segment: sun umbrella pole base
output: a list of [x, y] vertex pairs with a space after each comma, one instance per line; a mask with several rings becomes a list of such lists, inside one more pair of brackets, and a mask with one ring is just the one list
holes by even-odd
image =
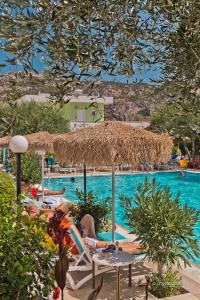
[[112, 166], [112, 242], [115, 242], [115, 166]]

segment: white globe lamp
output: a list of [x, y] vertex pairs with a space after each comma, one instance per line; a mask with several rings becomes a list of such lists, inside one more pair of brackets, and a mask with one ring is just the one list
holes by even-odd
[[28, 143], [27, 139], [23, 136], [18, 135], [13, 137], [12, 137], [9, 144], [9, 148], [10, 148], [12, 152], [16, 154], [16, 175], [17, 193], [17, 201], [19, 201], [19, 196], [21, 193], [21, 154], [25, 153], [27, 151], [28, 147]]
[[15, 153], [25, 153], [27, 151], [28, 147], [28, 142], [26, 138], [23, 136], [17, 135], [11, 138], [9, 146], [12, 152]]

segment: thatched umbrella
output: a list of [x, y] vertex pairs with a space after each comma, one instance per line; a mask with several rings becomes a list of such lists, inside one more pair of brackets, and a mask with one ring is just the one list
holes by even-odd
[[[54, 152], [53, 145], [54, 138], [58, 136], [56, 134], [52, 134], [48, 132], [44, 131], [40, 131], [40, 132], [33, 133], [25, 135], [24, 135], [27, 140], [28, 140], [29, 146], [28, 151], [39, 151], [44, 150], [50, 152]], [[0, 139], [0, 148], [8, 147], [12, 136], [6, 136], [1, 138]]]
[[0, 149], [4, 148], [8, 146], [11, 138], [13, 137], [11, 136], [4, 136], [6, 137], [1, 137], [0, 140]]
[[53, 143], [54, 139], [59, 135], [55, 134], [52, 134], [46, 131], [42, 131], [34, 133], [33, 133], [26, 135], [25, 136], [28, 141], [29, 145], [28, 151], [45, 151], [53, 153], [54, 149], [53, 147]]
[[172, 146], [172, 139], [166, 135], [158, 135], [148, 131], [134, 128], [120, 122], [104, 122], [102, 124], [87, 128], [68, 134], [67, 133], [59, 136], [54, 140], [54, 152], [58, 160], [62, 163], [69, 163], [73, 164], [79, 162], [95, 166], [100, 165], [112, 165], [112, 223], [113, 241], [114, 239], [115, 217], [115, 165], [118, 165], [126, 163], [136, 164], [146, 162], [155, 164], [156, 163], [167, 162], [171, 156]]

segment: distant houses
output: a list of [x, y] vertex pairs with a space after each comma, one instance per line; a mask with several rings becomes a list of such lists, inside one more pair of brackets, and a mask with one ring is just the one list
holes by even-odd
[[[61, 109], [68, 125], [69, 129], [73, 131], [90, 126], [94, 126], [100, 122], [104, 121], [105, 110], [105, 106], [113, 104], [113, 97], [104, 96], [106, 97], [92, 96], [82, 94], [82, 91], [80, 91], [69, 97], [66, 96], [66, 100], [70, 98], [70, 101], [62, 106]], [[50, 94], [46, 93], [41, 93], [34, 95], [26, 95], [22, 96], [19, 100], [21, 102], [29, 102], [33, 101], [41, 104], [49, 102], [51, 98]], [[136, 128], [145, 128], [149, 127], [150, 123], [146, 121], [135, 121], [131, 122], [122, 122], [127, 123]]]
[[[76, 130], [85, 127], [91, 126], [96, 124], [96, 123], [104, 121], [105, 105], [113, 104], [113, 97], [102, 97], [85, 95], [81, 93], [82, 94], [78, 93], [71, 96], [69, 102], [63, 105], [61, 109], [66, 120], [68, 124], [70, 130]], [[40, 93], [36, 95], [25, 95], [18, 100], [24, 102], [31, 102], [31, 101], [39, 103], [44, 103], [49, 102], [51, 98], [50, 94], [46, 93]]]

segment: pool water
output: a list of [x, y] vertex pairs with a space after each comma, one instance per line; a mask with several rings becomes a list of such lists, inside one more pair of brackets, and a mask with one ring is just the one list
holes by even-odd
[[[157, 182], [162, 186], [165, 185], [169, 186], [171, 191], [174, 196], [180, 191], [180, 199], [181, 203], [187, 202], [189, 206], [200, 210], [200, 174], [195, 173], [185, 172], [185, 176], [181, 177], [178, 172], [156, 172], [158, 173], [138, 174], [116, 175], [116, 223], [126, 226], [126, 221], [123, 215], [123, 210], [120, 204], [119, 197], [120, 195], [133, 196], [136, 190], [136, 186], [140, 183], [143, 183], [146, 177], [150, 179], [151, 178], [156, 178]], [[66, 186], [65, 196], [75, 202], [77, 201], [76, 193], [76, 189], [83, 190], [83, 177], [76, 177], [75, 182], [71, 182], [70, 178], [57, 178], [45, 179], [45, 187], [49, 188], [53, 190], [59, 190]], [[92, 191], [97, 194], [99, 200], [105, 199], [107, 197], [111, 198], [112, 192], [111, 176], [87, 176], [87, 191]], [[199, 237], [199, 243], [200, 241], [200, 220], [194, 230]], [[200, 264], [200, 258], [194, 263]]]

